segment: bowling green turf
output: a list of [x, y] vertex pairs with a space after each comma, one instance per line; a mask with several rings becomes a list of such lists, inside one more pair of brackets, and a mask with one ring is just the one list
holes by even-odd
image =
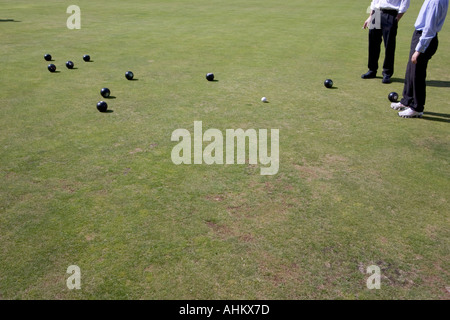
[[[1, 1], [0, 23], [0, 299], [449, 299], [450, 156], [450, 24], [443, 25], [439, 49], [428, 68], [428, 95], [424, 119], [401, 119], [389, 106], [388, 95], [392, 90], [401, 93], [414, 22], [422, 1], [414, 1], [399, 26], [394, 82], [386, 86], [379, 79], [363, 80], [359, 76], [367, 70], [367, 31], [362, 29], [369, 1], [182, 0], [76, 1], [81, 10], [81, 30], [69, 30], [66, 26], [68, 1], [15, 1]], [[229, 129], [279, 129], [280, 167], [276, 176], [261, 176], [262, 164], [224, 165], [175, 165], [171, 159], [173, 130], [184, 129], [194, 133], [194, 121], [202, 121], [203, 132], [214, 127], [224, 133]], [[381, 272], [381, 290], [367, 289], [367, 267], [377, 265]], [[69, 290], [66, 285], [71, 264], [81, 269], [81, 290]], [[103, 86], [111, 89], [108, 114], [95, 110]], [[58, 73], [49, 73], [43, 54], [52, 54]], [[334, 89], [326, 89], [322, 84], [328, 77], [334, 81]], [[128, 69], [135, 73], [135, 82], [124, 79]], [[64, 65], [67, 60], [75, 62], [75, 69], [69, 71]], [[208, 82], [204, 76], [211, 71], [218, 81]], [[83, 62], [82, 55], [90, 54], [92, 63]], [[260, 102], [264, 95], [270, 103]]]

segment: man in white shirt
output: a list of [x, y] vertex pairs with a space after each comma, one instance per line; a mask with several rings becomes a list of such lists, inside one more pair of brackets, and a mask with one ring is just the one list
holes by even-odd
[[438, 32], [440, 32], [444, 24], [448, 12], [449, 0], [425, 0], [415, 23], [415, 29], [411, 43], [411, 49], [405, 77], [405, 81], [402, 100], [398, 103], [392, 103], [391, 108], [402, 111], [397, 114], [401, 117], [408, 118], [422, 117], [426, 98], [426, 78], [428, 62], [436, 52], [438, 47]]
[[396, 43], [397, 30], [399, 21], [409, 8], [410, 0], [373, 0], [371, 4], [371, 13], [369, 17], [365, 22], [363, 26], [364, 30], [369, 27], [369, 48], [368, 65], [369, 71], [361, 76], [364, 79], [375, 78], [377, 73], [382, 41], [384, 40], [385, 52], [385, 58], [383, 66], [383, 78], [382, 82], [387, 84], [391, 82], [391, 78], [394, 72], [394, 66]]

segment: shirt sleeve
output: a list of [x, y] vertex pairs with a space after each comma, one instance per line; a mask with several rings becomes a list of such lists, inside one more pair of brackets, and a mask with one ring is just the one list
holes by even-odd
[[425, 19], [425, 26], [422, 31], [422, 34], [417, 45], [415, 50], [419, 52], [424, 53], [430, 44], [433, 38], [436, 36], [438, 27], [437, 24], [438, 11], [438, 7], [436, 4], [432, 4], [427, 12]]
[[405, 13], [409, 8], [410, 4], [410, 0], [402, 0], [400, 5], [399, 12], [400, 13]]
[[377, 3], [378, 5], [379, 0], [372, 0], [372, 1], [370, 6], [371, 10], [375, 10], [377, 7]]

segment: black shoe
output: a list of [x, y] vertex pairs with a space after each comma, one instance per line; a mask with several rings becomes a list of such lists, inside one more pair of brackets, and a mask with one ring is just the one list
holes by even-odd
[[369, 70], [369, 71], [361, 76], [362, 79], [367, 79], [376, 78], [376, 72], [374, 71]]
[[386, 84], [390, 84], [392, 81], [391, 82], [391, 77], [387, 75], [384, 75], [382, 81], [382, 83]]

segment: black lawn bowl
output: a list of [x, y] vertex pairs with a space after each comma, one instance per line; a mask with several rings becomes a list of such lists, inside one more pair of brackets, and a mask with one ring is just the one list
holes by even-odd
[[83, 59], [85, 62], [89, 62], [90, 60], [90, 56], [89, 55], [85, 55], [84, 54]]
[[398, 102], [399, 95], [397, 94], [399, 93], [394, 92], [390, 92], [392, 93], [389, 93], [388, 97], [389, 101], [394, 102]]
[[48, 70], [53, 73], [54, 72], [56, 71], [56, 66], [54, 64], [50, 64], [49, 66], [48, 64]]
[[213, 81], [214, 79], [214, 74], [212, 73], [207, 73], [206, 75], [206, 79], [209, 81]]
[[108, 88], [102, 88], [100, 92], [102, 96], [102, 97], [107, 98], [109, 97], [111, 92], [110, 91]]
[[108, 108], [108, 106], [106, 102], [102, 101], [101, 101], [97, 103], [97, 108], [99, 112], [106, 112]]
[[51, 61], [52, 60], [52, 56], [50, 54], [46, 54], [45, 53], [44, 58], [46, 61]]
[[129, 71], [128, 70], [125, 74], [126, 79], [131, 80], [135, 77], [134, 76], [133, 72]]
[[327, 79], [326, 81], [325, 79], [324, 86], [327, 88], [332, 88], [333, 86], [333, 81], [331, 79]]
[[71, 61], [67, 61], [66, 63], [66, 67], [69, 69], [73, 69], [74, 67], [74, 63]]

